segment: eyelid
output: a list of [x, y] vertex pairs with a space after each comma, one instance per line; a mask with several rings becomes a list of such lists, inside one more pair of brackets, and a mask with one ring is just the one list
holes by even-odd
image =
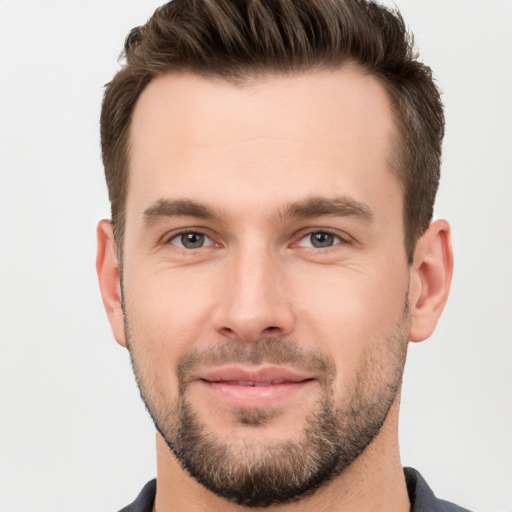
[[[191, 228], [183, 228], [166, 233], [161, 239], [161, 243], [164, 245], [172, 245], [177, 248], [189, 251], [196, 250], [203, 248], [207, 248], [221, 245], [215, 241], [212, 236], [206, 233], [205, 229], [199, 228]], [[185, 234], [188, 234], [191, 233], [203, 236], [204, 238], [210, 242], [196, 249], [190, 249], [180, 245], [172, 243], [174, 239], [178, 239]]]
[[[343, 232], [329, 228], [309, 228], [306, 230], [301, 230], [295, 238], [296, 241], [292, 244], [293, 246], [310, 248], [311, 247], [316, 251], [326, 250], [339, 245], [349, 244], [353, 242], [353, 239], [347, 234]], [[299, 245], [300, 242], [306, 238], [316, 233], [323, 233], [331, 235], [340, 241], [333, 243], [333, 245], [328, 247], [322, 248], [317, 248], [311, 246]]]
[[[163, 245], [172, 245], [180, 249], [183, 249], [188, 251], [193, 250], [172, 243], [172, 241], [188, 233], [192, 233], [204, 236], [208, 241], [208, 243], [200, 248], [214, 247], [215, 246], [220, 247], [223, 245], [216, 241], [212, 235], [208, 233], [208, 229], [197, 227], [186, 227], [168, 232], [161, 237], [160, 242]], [[333, 244], [333, 246], [323, 248], [324, 249], [329, 249], [338, 245], [346, 244], [350, 244], [354, 242], [353, 238], [346, 233], [335, 229], [319, 227], [321, 228], [306, 228], [299, 231], [293, 238], [295, 241], [290, 245], [300, 247], [299, 242], [315, 233], [324, 233], [332, 235], [339, 240]], [[313, 248], [317, 251], [321, 251], [322, 248]]]

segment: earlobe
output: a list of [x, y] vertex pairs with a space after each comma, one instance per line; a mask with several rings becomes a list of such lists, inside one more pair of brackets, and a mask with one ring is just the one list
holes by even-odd
[[416, 246], [414, 260], [411, 270], [410, 304], [411, 310], [411, 326], [409, 336], [411, 341], [423, 341], [433, 333], [447, 300], [453, 271], [453, 257], [450, 236], [450, 226], [445, 220], [437, 220], [432, 222], [426, 232], [418, 241]]
[[122, 305], [122, 301], [120, 277], [120, 270], [117, 255], [112, 223], [107, 220], [103, 220], [98, 223], [97, 230], [97, 250], [96, 267], [103, 303], [116, 341], [121, 345], [126, 347], [126, 340], [124, 326], [124, 315]]

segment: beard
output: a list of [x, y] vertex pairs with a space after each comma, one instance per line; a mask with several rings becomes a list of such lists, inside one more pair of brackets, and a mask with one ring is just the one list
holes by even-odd
[[[185, 354], [177, 364], [178, 394], [176, 400], [171, 400], [157, 381], [153, 370], [145, 357], [143, 346], [131, 337], [127, 315], [125, 321], [131, 361], [142, 398], [157, 429], [183, 468], [199, 483], [218, 496], [246, 507], [262, 507], [293, 502], [307, 496], [342, 473], [360, 456], [379, 433], [393, 403], [400, 393], [408, 342], [409, 313], [407, 301], [401, 318], [394, 332], [376, 338], [365, 355], [360, 361], [353, 381], [348, 384], [341, 397], [336, 397], [336, 367], [333, 360], [320, 351], [304, 350], [297, 341], [271, 338], [251, 343], [229, 340], [199, 352], [194, 350]], [[265, 429], [281, 411], [275, 408], [250, 409], [240, 408], [234, 411], [235, 422], [253, 430], [252, 435], [240, 443], [210, 432], [206, 421], [201, 420], [201, 411], [195, 410], [189, 395], [190, 375], [200, 366], [212, 367], [225, 364], [238, 364], [255, 365], [264, 363], [285, 366], [319, 375], [321, 394], [313, 409], [305, 418], [304, 426], [299, 439], [258, 442], [258, 429]]]

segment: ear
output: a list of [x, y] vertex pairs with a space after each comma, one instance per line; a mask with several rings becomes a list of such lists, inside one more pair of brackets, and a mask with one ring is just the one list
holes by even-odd
[[115, 339], [120, 345], [126, 347], [126, 341], [124, 325], [124, 315], [122, 307], [122, 301], [120, 277], [120, 270], [117, 255], [112, 223], [107, 220], [101, 220], [97, 227], [97, 249], [96, 268], [103, 302]]
[[411, 323], [409, 339], [416, 342], [425, 340], [433, 333], [447, 300], [453, 271], [453, 256], [450, 237], [450, 226], [445, 220], [437, 220], [432, 222], [427, 230], [417, 243], [414, 255], [414, 259], [411, 269], [410, 303], [411, 307]]

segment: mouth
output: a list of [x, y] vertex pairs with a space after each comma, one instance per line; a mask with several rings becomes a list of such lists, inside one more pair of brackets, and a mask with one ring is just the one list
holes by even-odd
[[197, 375], [195, 379], [209, 394], [211, 398], [235, 407], [250, 408], [258, 408], [276, 406], [286, 401], [298, 398], [309, 386], [313, 385], [316, 380], [312, 375], [303, 374], [281, 367], [262, 367], [254, 369], [233, 366], [209, 370]]
[[214, 382], [221, 383], [229, 385], [248, 386], [252, 386], [256, 387], [263, 386], [270, 386], [282, 384], [289, 384], [293, 381], [280, 380], [264, 381], [244, 381], [240, 380], [238, 381], [212, 381]]

